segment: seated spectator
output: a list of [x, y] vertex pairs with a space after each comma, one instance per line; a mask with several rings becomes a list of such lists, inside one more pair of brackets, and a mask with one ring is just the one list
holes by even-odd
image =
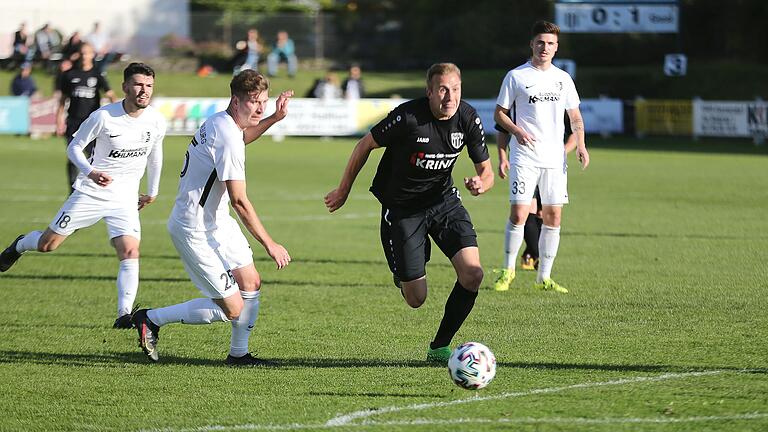
[[295, 46], [293, 40], [291, 39], [286, 31], [282, 30], [277, 33], [277, 39], [271, 51], [267, 57], [268, 69], [268, 75], [273, 77], [277, 75], [278, 66], [281, 61], [285, 61], [287, 64], [289, 77], [294, 77], [296, 73], [298, 65], [298, 61], [295, 52]]
[[24, 63], [21, 67], [20, 71], [14, 78], [11, 83], [11, 94], [15, 96], [24, 96], [31, 97], [36, 94], [38, 89], [34, 80], [31, 76], [32, 67], [30, 63]]
[[36, 58], [47, 62], [53, 53], [57, 51], [61, 42], [61, 37], [47, 22], [34, 34], [34, 48], [27, 53], [27, 61], [30, 61]]
[[22, 22], [18, 30], [14, 34], [13, 51], [13, 55], [14, 61], [21, 62], [25, 59], [29, 49], [28, 44], [28, 36], [26, 28], [26, 23]]
[[249, 69], [258, 70], [258, 65], [260, 54], [262, 50], [258, 32], [255, 28], [248, 29], [246, 41], [239, 41], [236, 46], [237, 51], [236, 58], [240, 60], [235, 62], [233, 73], [236, 74], [243, 70]]
[[341, 87], [344, 99], [359, 99], [365, 97], [365, 92], [363, 82], [361, 76], [361, 68], [356, 64], [352, 64], [349, 69], [349, 75], [342, 83]]

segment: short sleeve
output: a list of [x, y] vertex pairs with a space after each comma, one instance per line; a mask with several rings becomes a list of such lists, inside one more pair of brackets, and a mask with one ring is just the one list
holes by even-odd
[[497, 99], [496, 104], [501, 107], [505, 109], [511, 109], [512, 105], [514, 102], [516, 96], [515, 91], [515, 81], [512, 72], [513, 71], [509, 71], [502, 82], [500, 90]]
[[102, 90], [106, 92], [111, 90], [111, 89], [107, 80], [104, 74], [99, 74], [98, 77], [98, 87], [102, 89]]
[[401, 142], [407, 131], [407, 120], [405, 112], [401, 105], [396, 108], [392, 111], [382, 120], [371, 129], [371, 133], [376, 143], [382, 147], [387, 147], [394, 143]]
[[245, 147], [241, 137], [238, 143], [238, 138], [226, 133], [222, 134], [220, 130], [216, 130], [214, 137], [213, 135], [214, 164], [218, 179], [221, 181], [234, 180], [245, 180]]
[[566, 110], [574, 109], [578, 107], [580, 103], [579, 95], [578, 94], [573, 81], [568, 74], [565, 75], [569, 78], [566, 81], [568, 87], [566, 92], [565, 107]]
[[485, 143], [485, 136], [481, 120], [475, 109], [468, 106], [466, 111], [465, 128], [467, 135], [467, 151], [471, 159], [475, 164], [483, 162], [489, 159], [489, 155], [487, 147]]

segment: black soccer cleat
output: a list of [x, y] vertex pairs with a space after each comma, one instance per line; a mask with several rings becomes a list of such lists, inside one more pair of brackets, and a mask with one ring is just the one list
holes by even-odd
[[17, 252], [16, 247], [17, 243], [25, 236], [20, 234], [0, 255], [0, 272], [5, 272], [21, 257], [21, 253]]
[[263, 367], [276, 366], [276, 363], [271, 361], [253, 357], [250, 353], [246, 353], [243, 357], [235, 357], [231, 355], [228, 355], [225, 361], [226, 365], [233, 367]]
[[160, 359], [157, 350], [157, 343], [159, 339], [159, 327], [150, 320], [147, 316], [148, 309], [140, 309], [133, 314], [132, 321], [138, 332], [139, 340], [139, 345], [151, 361], [156, 362]]
[[130, 329], [134, 327], [132, 320], [132, 314], [125, 314], [115, 319], [113, 326], [114, 329]]

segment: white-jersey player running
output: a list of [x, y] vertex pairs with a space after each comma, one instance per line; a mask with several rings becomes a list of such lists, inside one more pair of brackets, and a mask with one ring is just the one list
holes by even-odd
[[[573, 133], [576, 137], [576, 152], [584, 170], [589, 165], [589, 155], [586, 148], [583, 122], [579, 107], [579, 98], [571, 77], [566, 73], [552, 64], [552, 59], [558, 48], [559, 26], [545, 21], [537, 21], [532, 28], [530, 46], [532, 50], [532, 56], [530, 61], [508, 72], [501, 86], [494, 115], [496, 122], [516, 138], [517, 145], [511, 144], [509, 148], [509, 162], [500, 154], [500, 172], [509, 175], [511, 209], [505, 232], [505, 263], [493, 287], [499, 291], [507, 291], [515, 275], [515, 259], [524, 237], [524, 225], [529, 213], [531, 199], [538, 185], [541, 197], [543, 225], [539, 241], [540, 262], [535, 287], [540, 289], [568, 293], [566, 289], [551, 279], [551, 271], [559, 244], [562, 205], [568, 203], [566, 159], [563, 143], [564, 129], [564, 112], [568, 113]], [[510, 110], [514, 107], [514, 119], [510, 118]]]
[[263, 226], [246, 194], [245, 145], [257, 138], [273, 124], [286, 116], [291, 91], [282, 93], [276, 102], [276, 113], [262, 121], [268, 98], [268, 81], [264, 76], [252, 70], [243, 70], [230, 82], [231, 98], [227, 109], [208, 118], [192, 138], [181, 170], [178, 194], [168, 225], [171, 238], [193, 283], [205, 297], [162, 308], [138, 310], [132, 317], [139, 334], [139, 345], [153, 362], [158, 360], [157, 346], [159, 327], [170, 323], [205, 324], [221, 321], [231, 321], [232, 330], [230, 351], [225, 363], [234, 366], [254, 366], [264, 364], [263, 360], [253, 357], [248, 351], [248, 340], [258, 315], [261, 280], [255, 268], [249, 243], [229, 211], [230, 205], [251, 235], [262, 244], [279, 269], [287, 266], [291, 259], [285, 248], [273, 241]]
[[[166, 121], [159, 112], [149, 105], [153, 91], [155, 74], [151, 67], [142, 63], [131, 63], [124, 71], [123, 89], [126, 99], [105, 106], [93, 112], [81, 125], [67, 148], [68, 157], [80, 171], [73, 185], [74, 190], [45, 231], [33, 231], [18, 237], [0, 256], [0, 271], [5, 271], [26, 251], [50, 252], [56, 249], [75, 231], [93, 225], [103, 218], [106, 222], [108, 234], [120, 262], [117, 278], [117, 307], [118, 317], [113, 326], [117, 328], [131, 328], [131, 312], [139, 285], [139, 250], [141, 231], [138, 211], [153, 202], [158, 194], [162, 162], [162, 144], [166, 131]], [[146, 169], [147, 175], [147, 195], [139, 193], [140, 181]], [[91, 159], [86, 159], [83, 153], [84, 148], [95, 139], [95, 145]]]

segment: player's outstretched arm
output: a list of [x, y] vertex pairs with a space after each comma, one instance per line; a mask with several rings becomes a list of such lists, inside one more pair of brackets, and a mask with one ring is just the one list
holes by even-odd
[[242, 180], [226, 180], [226, 185], [231, 205], [245, 227], [252, 234], [255, 239], [261, 243], [271, 258], [275, 261], [279, 270], [290, 264], [291, 258], [287, 250], [281, 245], [273, 241], [262, 224], [247, 196], [246, 189], [246, 183]]
[[469, 177], [464, 179], [465, 187], [470, 191], [471, 195], [476, 196], [486, 192], [492, 188], [494, 184], [494, 175], [490, 159], [488, 159], [475, 165], [477, 176]]
[[347, 199], [353, 184], [359, 172], [365, 164], [372, 150], [379, 147], [369, 131], [363, 138], [359, 140], [352, 153], [343, 174], [339, 187], [333, 190], [326, 195], [324, 201], [329, 212], [333, 212], [343, 206]]
[[573, 133], [576, 137], [576, 152], [579, 162], [581, 163], [582, 169], [586, 169], [588, 166], [590, 161], [588, 152], [586, 148], [585, 137], [585, 129], [583, 119], [579, 109], [575, 107], [574, 109], [566, 110], [570, 119], [571, 127]]
[[261, 137], [271, 126], [285, 118], [288, 113], [288, 103], [290, 99], [294, 94], [293, 90], [288, 90], [281, 93], [276, 100], [276, 111], [271, 115], [261, 120], [257, 125], [244, 130], [244, 141], [246, 145]]

